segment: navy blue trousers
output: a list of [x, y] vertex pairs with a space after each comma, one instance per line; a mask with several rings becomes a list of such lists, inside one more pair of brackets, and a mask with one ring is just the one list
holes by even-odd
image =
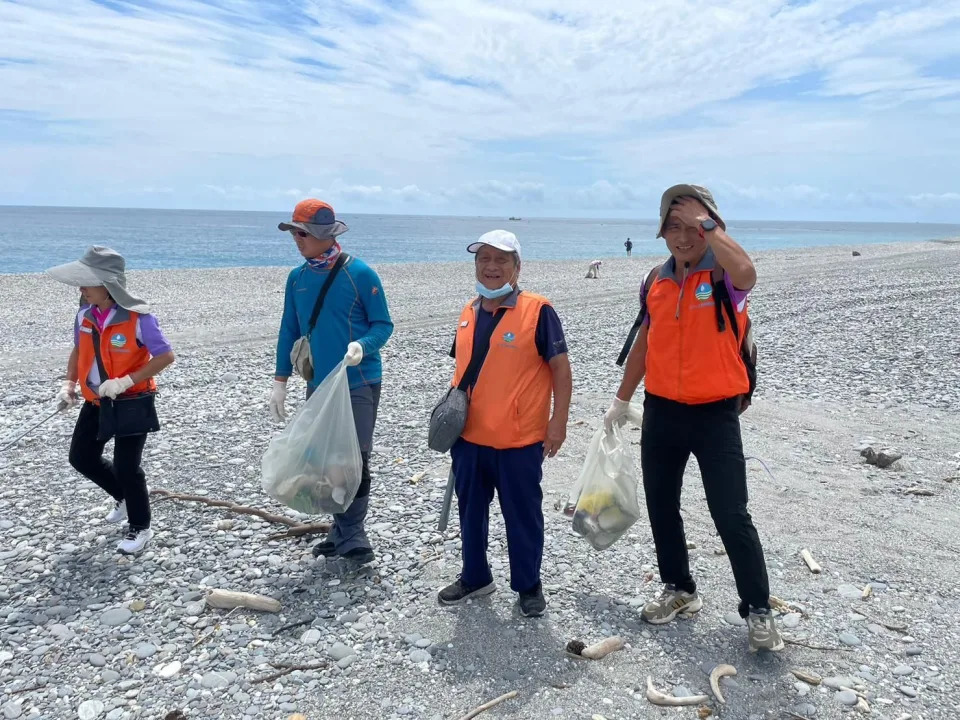
[[543, 444], [539, 443], [521, 448], [500, 450], [471, 443], [460, 438], [451, 450], [462, 539], [462, 563], [461, 582], [470, 587], [484, 586], [493, 580], [487, 557], [489, 518], [489, 507], [496, 491], [505, 523], [510, 565], [511, 588], [516, 592], [531, 590], [539, 582], [544, 540], [541, 481], [542, 477]]

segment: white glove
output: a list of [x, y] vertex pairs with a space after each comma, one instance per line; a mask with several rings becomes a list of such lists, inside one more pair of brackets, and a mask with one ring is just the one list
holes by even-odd
[[109, 379], [100, 385], [99, 390], [100, 397], [107, 397], [114, 399], [134, 386], [134, 382], [128, 374], [122, 377], [115, 379]]
[[269, 403], [269, 408], [271, 416], [275, 422], [281, 422], [286, 419], [285, 402], [287, 392], [286, 387], [286, 382], [280, 381], [275, 381]]
[[610, 407], [606, 412], [604, 416], [604, 424], [605, 428], [608, 432], [612, 431], [614, 424], [623, 425], [626, 420], [631, 407], [630, 403], [615, 396]]
[[76, 391], [77, 381], [67, 380], [63, 380], [61, 388], [56, 397], [58, 403], [64, 407], [73, 407], [78, 403], [78, 399]]
[[359, 364], [363, 357], [364, 353], [362, 345], [358, 342], [352, 342], [348, 345], [344, 360], [345, 365], [350, 366], [355, 366]]

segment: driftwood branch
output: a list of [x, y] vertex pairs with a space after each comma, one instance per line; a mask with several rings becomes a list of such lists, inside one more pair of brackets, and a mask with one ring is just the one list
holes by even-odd
[[808, 549], [805, 548], [801, 550], [801, 556], [811, 573], [815, 574], [819, 574], [822, 572], [822, 568], [814, 558]]
[[481, 705], [462, 716], [459, 720], [470, 720], [485, 711], [488, 710], [505, 701], [513, 698], [518, 695], [518, 691], [514, 690]]
[[825, 651], [852, 652], [851, 648], [846, 648], [826, 646], [821, 646], [807, 643], [797, 640], [787, 638], [783, 638], [785, 643], [814, 650]]
[[312, 615], [301, 620], [284, 625], [279, 628], [272, 633], [272, 637], [276, 637], [282, 632], [312, 623], [316, 618], [316, 616]]
[[273, 662], [269, 663], [271, 667], [277, 669], [277, 672], [271, 673], [253, 680], [254, 683], [271, 682], [295, 671], [309, 671], [323, 669], [329, 666], [326, 661], [321, 661], [316, 663], [302, 664], [297, 664], [281, 662]]
[[231, 608], [235, 609], [240, 607], [267, 612], [279, 612], [282, 604], [276, 599], [257, 594], [219, 589], [213, 589], [206, 595], [206, 603], [212, 607], [223, 609]]
[[260, 509], [242, 505], [233, 502], [209, 498], [204, 496], [179, 493], [160, 488], [150, 490], [150, 495], [162, 499], [180, 500], [186, 502], [194, 502], [211, 507], [220, 508], [233, 513], [258, 517], [269, 522], [284, 525], [291, 529], [270, 537], [270, 539], [277, 539], [285, 537], [296, 537], [308, 534], [329, 532], [330, 523], [322, 523], [304, 524], [290, 518]]

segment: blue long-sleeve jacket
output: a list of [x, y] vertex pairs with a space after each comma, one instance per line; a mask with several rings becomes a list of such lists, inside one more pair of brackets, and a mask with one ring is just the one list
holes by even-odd
[[[341, 362], [350, 342], [357, 341], [363, 346], [364, 354], [359, 366], [348, 368], [350, 389], [380, 383], [382, 374], [380, 350], [390, 337], [394, 327], [380, 279], [374, 270], [361, 260], [351, 256], [341, 269], [330, 287], [311, 337], [311, 348], [314, 366], [314, 378], [310, 385], [316, 387]], [[309, 320], [319, 293], [330, 270], [316, 270], [305, 263], [290, 272], [286, 285], [284, 307], [277, 347], [276, 375], [288, 378], [292, 373], [290, 353], [296, 340], [307, 333]]]

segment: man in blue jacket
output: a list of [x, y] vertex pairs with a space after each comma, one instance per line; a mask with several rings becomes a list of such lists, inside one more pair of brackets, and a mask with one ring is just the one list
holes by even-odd
[[286, 382], [292, 372], [291, 350], [298, 339], [309, 333], [314, 375], [308, 383], [307, 397], [342, 360], [347, 364], [353, 412], [362, 458], [362, 479], [354, 501], [344, 513], [336, 514], [326, 541], [315, 546], [313, 554], [327, 556], [340, 555], [360, 564], [372, 562], [374, 554], [364, 529], [369, 500], [370, 483], [369, 460], [381, 389], [381, 349], [392, 333], [393, 327], [381, 281], [375, 271], [358, 258], [346, 256], [330, 285], [317, 319], [314, 332], [310, 333], [309, 322], [320, 292], [343, 253], [337, 237], [347, 231], [347, 225], [336, 219], [333, 207], [319, 200], [307, 199], [297, 204], [291, 221], [278, 224], [278, 229], [291, 233], [306, 262], [292, 270], [287, 279], [283, 314], [278, 338], [275, 381], [269, 405], [272, 417], [279, 422], [285, 418]]

